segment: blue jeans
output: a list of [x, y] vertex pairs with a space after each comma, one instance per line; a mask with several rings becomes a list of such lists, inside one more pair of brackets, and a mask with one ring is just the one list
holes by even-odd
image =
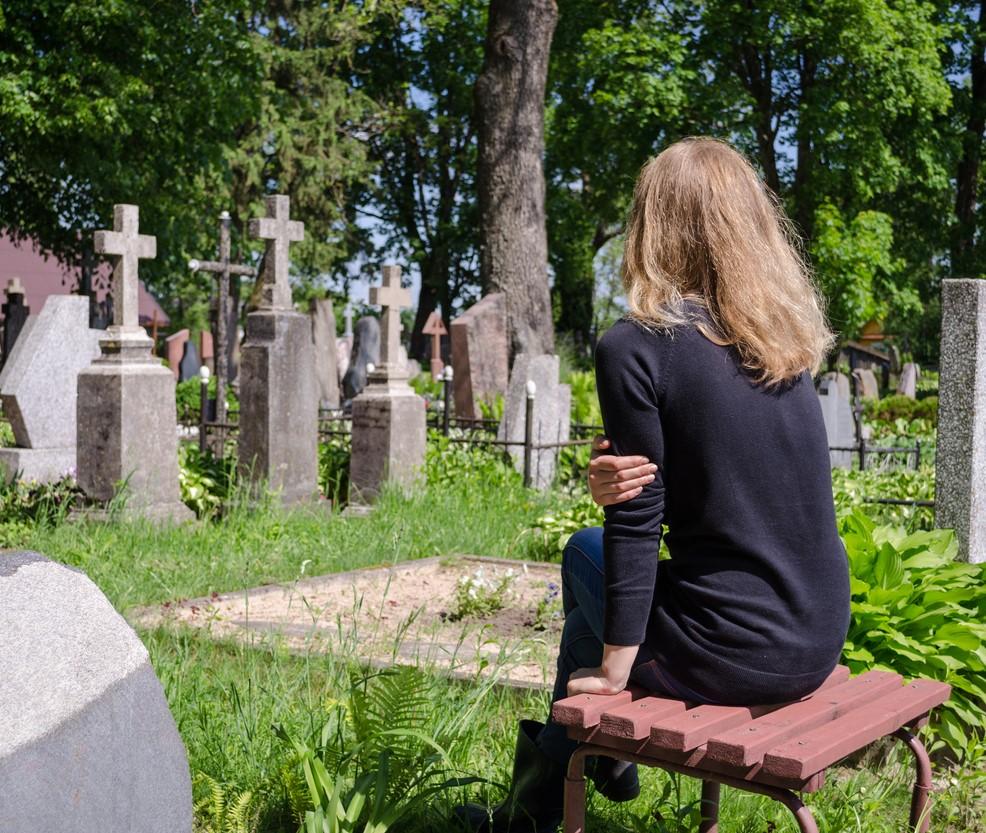
[[[579, 668], [600, 666], [602, 658], [603, 644], [604, 582], [603, 531], [599, 526], [581, 530], [570, 538], [562, 555], [562, 600], [565, 619], [557, 664], [557, 674], [552, 696], [552, 702], [566, 697], [569, 678]], [[645, 644], [639, 649], [630, 678], [635, 683], [656, 694], [697, 702], [707, 702], [705, 698], [677, 682], [652, 656]], [[549, 718], [538, 737], [538, 744], [548, 756], [561, 763], [565, 763], [578, 744], [567, 737], [565, 728], [552, 722]]]

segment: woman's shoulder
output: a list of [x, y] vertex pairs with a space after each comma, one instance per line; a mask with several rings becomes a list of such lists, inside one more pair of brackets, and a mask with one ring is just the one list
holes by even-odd
[[596, 351], [605, 353], [625, 353], [629, 351], [643, 350], [648, 353], [662, 349], [689, 327], [685, 325], [666, 327], [652, 325], [626, 315], [613, 324], [598, 340]]

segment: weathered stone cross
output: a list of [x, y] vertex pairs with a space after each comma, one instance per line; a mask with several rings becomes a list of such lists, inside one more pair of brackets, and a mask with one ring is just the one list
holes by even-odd
[[249, 232], [251, 237], [268, 240], [263, 267], [260, 308], [293, 308], [289, 280], [289, 243], [304, 240], [304, 223], [290, 220], [290, 198], [285, 195], [270, 195], [265, 198], [267, 217], [250, 219]]
[[94, 237], [94, 249], [97, 254], [110, 255], [114, 260], [112, 283], [113, 307], [113, 326], [124, 338], [128, 336], [143, 340], [149, 338], [139, 325], [138, 304], [139, 283], [138, 279], [139, 259], [153, 259], [156, 255], [156, 240], [154, 236], [139, 234], [139, 210], [136, 205], [116, 204], [114, 208], [114, 229], [96, 231]]
[[227, 414], [225, 390], [229, 375], [228, 359], [229, 347], [229, 335], [227, 331], [227, 325], [230, 315], [230, 302], [231, 276], [256, 276], [256, 268], [230, 262], [231, 250], [231, 218], [229, 212], [223, 211], [220, 216], [218, 261], [208, 261], [190, 260], [188, 266], [193, 271], [202, 271], [216, 274], [218, 279], [217, 323], [215, 358], [217, 383], [216, 422], [225, 423]]
[[401, 287], [401, 267], [397, 265], [385, 265], [382, 270], [383, 274], [383, 286], [370, 288], [369, 303], [383, 306], [382, 320], [381, 367], [377, 369], [377, 374], [389, 378], [402, 378], [400, 373], [405, 372], [400, 363], [400, 343], [401, 329], [400, 310], [411, 306], [411, 296], [409, 291]]

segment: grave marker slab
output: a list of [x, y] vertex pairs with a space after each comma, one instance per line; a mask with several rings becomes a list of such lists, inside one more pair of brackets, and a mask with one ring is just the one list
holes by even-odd
[[87, 297], [75, 295], [51, 295], [40, 313], [22, 333], [0, 376], [0, 398], [14, 433], [17, 448], [0, 448], [0, 465], [9, 479], [19, 473], [24, 480], [53, 482], [76, 469], [77, 408], [77, 376], [100, 355], [99, 339], [103, 333], [89, 328], [89, 303]]
[[182, 356], [179, 365], [179, 381], [185, 381], [197, 378], [201, 367], [201, 363], [197, 349], [193, 341], [189, 339], [184, 342]]
[[[848, 386], [848, 380], [843, 374], [826, 374], [821, 381], [817, 392], [825, 426], [829, 448], [849, 448], [855, 444], [855, 424], [851, 401], [845, 390]], [[844, 450], [840, 451], [830, 450], [831, 467], [852, 468], [853, 452]], [[847, 383], [842, 384], [839, 377]]]
[[[571, 392], [569, 386], [559, 383], [559, 359], [556, 354], [533, 355], [517, 354], [511, 374], [504, 410], [497, 437], [498, 441], [516, 443], [507, 447], [518, 471], [524, 471], [524, 443], [526, 419], [527, 383], [532, 380], [536, 386], [533, 420], [533, 442], [535, 446], [566, 442], [570, 437], [571, 409]], [[548, 448], [532, 452], [532, 487], [542, 490], [549, 489], [554, 479], [559, 448]]]
[[309, 313], [314, 351], [315, 369], [320, 407], [336, 410], [340, 405], [340, 395], [337, 368], [336, 323], [331, 299], [311, 299]]
[[441, 338], [448, 335], [448, 331], [437, 309], [430, 314], [422, 330], [423, 334], [431, 336], [430, 372], [433, 380], [438, 380], [442, 375], [444, 368], [444, 363], [441, 356], [442, 350]]
[[318, 396], [311, 325], [307, 315], [295, 311], [292, 305], [289, 278], [288, 244], [303, 239], [304, 224], [289, 219], [289, 197], [276, 195], [265, 198], [267, 217], [250, 221], [250, 235], [268, 240], [262, 275], [261, 307], [247, 316], [245, 340], [242, 347], [239, 384], [240, 410], [238, 451], [241, 476], [256, 486], [273, 489], [284, 506], [317, 499], [317, 470]]
[[919, 366], [912, 362], [908, 362], [903, 366], [897, 388], [897, 394], [901, 395], [914, 399], [916, 396], [916, 387], [920, 371]]
[[192, 833], [192, 789], [185, 749], [143, 643], [97, 587], [80, 571], [59, 565], [34, 552], [0, 553], [0, 722], [0, 830], [14, 832], [38, 830], [83, 833]]
[[869, 368], [856, 368], [853, 373], [857, 380], [858, 385], [859, 395], [863, 398], [879, 399], [880, 391], [878, 382], [874, 372]]
[[475, 420], [482, 417], [479, 402], [492, 400], [496, 395], [505, 393], [507, 389], [509, 365], [509, 348], [506, 325], [506, 302], [502, 293], [493, 293], [483, 298], [451, 323], [450, 334], [453, 371], [453, 390], [456, 417]]
[[976, 563], [986, 561], [986, 279], [943, 280], [938, 439], [936, 458], [936, 526], [955, 529], [960, 544], [960, 558]]
[[186, 329], [176, 331], [165, 339], [165, 357], [176, 381], [180, 379], [180, 365], [185, 352], [185, 345], [188, 341], [190, 337], [190, 331]]

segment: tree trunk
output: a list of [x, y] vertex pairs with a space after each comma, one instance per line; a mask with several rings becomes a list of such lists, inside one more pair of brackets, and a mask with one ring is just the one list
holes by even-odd
[[480, 214], [481, 281], [484, 291], [505, 293], [508, 333], [512, 356], [520, 352], [539, 354], [554, 351], [554, 337], [547, 267], [547, 239], [545, 219], [545, 187], [542, 160], [544, 145], [544, 98], [550, 46], [558, 15], [556, 0], [491, 0], [483, 69], [476, 83], [475, 97], [478, 132], [478, 198]]
[[978, 181], [982, 142], [986, 125], [986, 45], [986, 0], [982, 0], [971, 49], [971, 93], [964, 137], [962, 154], [957, 171], [957, 186], [955, 210], [956, 226], [953, 239], [951, 265], [953, 275], [965, 277], [974, 259]]

